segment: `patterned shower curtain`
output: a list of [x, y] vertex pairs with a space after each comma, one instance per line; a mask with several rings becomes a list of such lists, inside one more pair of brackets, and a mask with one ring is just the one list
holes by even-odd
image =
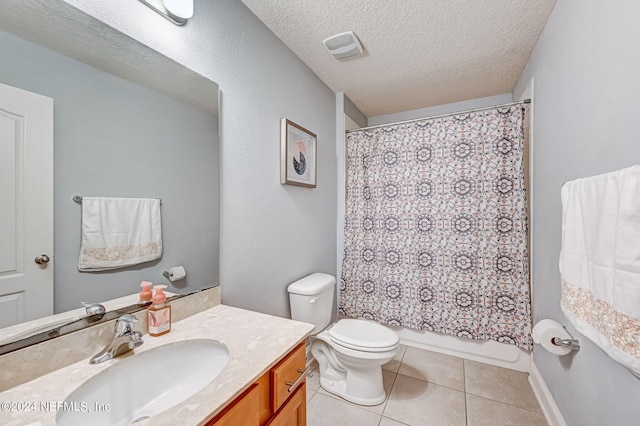
[[523, 107], [513, 106], [354, 132], [347, 137], [347, 178], [344, 257], [340, 287], [339, 308], [341, 315], [371, 319], [390, 325], [449, 334], [470, 339], [493, 340], [531, 350], [531, 323], [528, 272], [526, 195], [523, 168]]

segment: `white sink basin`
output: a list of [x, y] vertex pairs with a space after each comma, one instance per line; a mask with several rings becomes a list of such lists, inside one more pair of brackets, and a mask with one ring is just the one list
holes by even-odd
[[208, 339], [199, 339], [178, 342], [165, 345], [137, 354], [118, 362], [91, 378], [81, 385], [66, 398], [56, 417], [57, 425], [126, 425], [149, 418], [182, 402], [198, 392], [213, 380], [225, 367], [229, 359], [229, 350], [223, 343]]

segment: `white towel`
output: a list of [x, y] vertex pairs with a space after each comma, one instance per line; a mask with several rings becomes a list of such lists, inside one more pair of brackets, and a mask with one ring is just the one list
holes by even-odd
[[78, 266], [79, 271], [100, 271], [121, 268], [160, 258], [162, 253], [160, 199], [111, 198], [89, 197], [82, 197], [82, 226], [81, 245]]
[[562, 281], [562, 294], [561, 305], [564, 313], [579, 331], [594, 342], [615, 360], [631, 370], [636, 375], [640, 374], [640, 165], [593, 177], [574, 180], [565, 184], [561, 192], [563, 209], [562, 218], [562, 248], [560, 256], [560, 270]]

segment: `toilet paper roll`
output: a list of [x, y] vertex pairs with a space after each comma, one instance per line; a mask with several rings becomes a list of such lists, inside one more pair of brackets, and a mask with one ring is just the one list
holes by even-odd
[[562, 356], [571, 352], [571, 349], [553, 344], [551, 340], [555, 337], [562, 339], [572, 339], [571, 335], [566, 330], [562, 325], [555, 321], [550, 319], [543, 319], [535, 325], [532, 331], [532, 335], [534, 342], [539, 344], [548, 351], [553, 354]]
[[183, 279], [186, 277], [186, 272], [183, 266], [175, 266], [177, 267], [173, 267], [168, 270], [168, 277], [171, 282]]

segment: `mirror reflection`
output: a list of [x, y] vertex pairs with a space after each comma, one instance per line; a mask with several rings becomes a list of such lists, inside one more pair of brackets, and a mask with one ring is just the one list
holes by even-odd
[[[165, 57], [157, 61], [171, 64], [161, 69], [152, 66], [145, 70], [143, 61], [137, 65], [133, 81], [145, 80], [146, 73], [155, 81], [166, 81], [174, 92], [180, 92], [176, 77], [189, 79], [189, 94], [179, 99], [111, 74], [50, 49], [52, 40], [37, 42], [27, 33], [16, 35], [15, 28], [0, 20], [0, 54], [4, 63], [0, 70], [0, 83], [5, 91], [0, 102], [33, 95], [51, 99], [53, 103], [53, 129], [51, 147], [40, 148], [37, 163], [24, 153], [32, 149], [29, 138], [22, 138], [24, 132], [10, 111], [14, 104], [0, 106], [0, 132], [5, 183], [0, 188], [3, 205], [0, 210], [0, 322], [0, 346], [11, 340], [6, 331], [17, 330], [14, 338], [22, 338], [30, 332], [15, 325], [57, 314], [34, 325], [31, 334], [89, 315], [80, 302], [102, 303], [109, 311], [136, 303], [141, 281], [168, 284], [167, 293], [183, 294], [218, 285], [218, 169], [219, 151], [217, 109], [217, 85]], [[162, 256], [158, 259], [123, 268], [97, 272], [80, 272], [78, 268], [81, 234], [81, 204], [73, 201], [75, 195], [88, 197], [161, 198]], [[120, 45], [114, 56], [101, 58], [107, 69], [126, 68], [126, 50]], [[186, 278], [171, 281], [162, 273], [176, 267], [184, 267]], [[126, 39], [136, 53], [145, 48], [150, 56], [162, 56], [131, 39]], [[165, 78], [158, 74], [172, 69], [178, 70]], [[53, 236], [53, 248], [47, 248], [47, 239]], [[40, 182], [34, 186], [20, 186], [25, 182]], [[115, 38], [110, 32], [96, 37]], [[52, 203], [46, 202], [51, 189], [53, 193]], [[42, 262], [42, 254], [50, 258], [49, 262]], [[54, 171], [47, 176], [47, 166]]]

